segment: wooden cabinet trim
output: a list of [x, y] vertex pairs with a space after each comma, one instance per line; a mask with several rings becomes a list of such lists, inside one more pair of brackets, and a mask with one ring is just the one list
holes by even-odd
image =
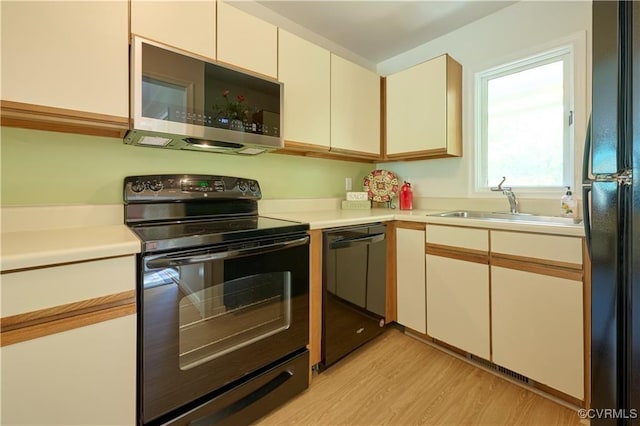
[[502, 255], [498, 255], [490, 254], [490, 264], [494, 266], [549, 276], [582, 282], [584, 275], [582, 269], [569, 269], [561, 267], [532, 262], [523, 258], [518, 258], [514, 256], [510, 257], [505, 257]]
[[129, 127], [129, 118], [67, 109], [3, 100], [0, 103], [0, 122], [1, 126], [25, 128], [29, 129], [99, 136], [123, 138]]
[[463, 152], [462, 145], [462, 69], [461, 65], [448, 55], [446, 55], [446, 72], [447, 78], [446, 99], [447, 121], [446, 131], [447, 139], [446, 143], [447, 147], [446, 152], [449, 156], [462, 156]]
[[272, 153], [307, 157], [334, 160], [355, 162], [368, 163], [373, 164], [380, 160], [377, 159], [354, 157], [344, 154], [338, 154], [334, 152], [324, 151], [310, 151], [297, 149], [289, 149], [285, 143], [285, 148], [274, 151]]
[[95, 298], [21, 314], [0, 318], [0, 346], [5, 346], [93, 324], [136, 313], [136, 296], [134, 290]]
[[379, 149], [381, 159], [387, 159], [386, 140], [386, 122], [387, 124], [386, 117], [387, 106], [386, 95], [386, 77], [380, 77], [380, 151]]
[[328, 146], [324, 146], [311, 144], [307, 143], [285, 140], [284, 143], [284, 148], [287, 150], [306, 152], [315, 152], [328, 153], [330, 149]]
[[397, 273], [396, 250], [397, 239], [396, 236], [397, 222], [388, 222], [386, 231], [387, 245], [386, 260], [387, 264], [386, 275], [386, 288], [385, 311], [385, 321], [387, 324], [392, 322], [397, 321]]
[[439, 158], [450, 157], [445, 148], [438, 148], [436, 149], [425, 150], [391, 154], [387, 154], [385, 159], [392, 160], [416, 160], [430, 158]]
[[481, 250], [468, 249], [464, 248], [441, 245], [438, 244], [426, 243], [426, 254], [431, 255], [450, 258], [453, 259], [489, 265], [489, 254]]
[[323, 237], [322, 230], [311, 230], [307, 232], [310, 236], [310, 287], [309, 291], [310, 303], [309, 316], [310, 314], [310, 334], [309, 338], [310, 366], [317, 364], [321, 361], [322, 312], [322, 291], [323, 285], [322, 281], [323, 249]]
[[404, 221], [395, 221], [394, 224], [396, 228], [409, 229], [424, 231], [425, 229], [425, 223], [418, 222]]
[[330, 152], [338, 154], [341, 154], [349, 156], [361, 158], [375, 160], [380, 160], [381, 158], [380, 153], [373, 153], [358, 151], [351, 150], [347, 149], [331, 147]]

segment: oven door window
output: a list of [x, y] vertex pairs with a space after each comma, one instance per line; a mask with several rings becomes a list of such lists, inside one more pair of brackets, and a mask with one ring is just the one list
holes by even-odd
[[224, 280], [224, 266], [222, 262], [205, 262], [149, 271], [145, 275], [144, 282], [147, 289], [162, 285], [176, 286], [178, 297], [179, 327], [179, 366], [181, 370], [187, 370], [289, 328], [291, 321], [291, 271], [261, 273], [228, 280]]

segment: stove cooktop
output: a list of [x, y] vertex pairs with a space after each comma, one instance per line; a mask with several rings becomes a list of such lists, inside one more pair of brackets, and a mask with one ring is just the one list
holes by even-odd
[[136, 233], [143, 243], [143, 252], [151, 252], [192, 248], [199, 248], [210, 245], [269, 237], [278, 238], [285, 235], [304, 232], [310, 228], [308, 224], [258, 216], [257, 202], [262, 196], [260, 186], [256, 180], [245, 178], [213, 175], [169, 174], [130, 176], [124, 179], [125, 223]]
[[138, 225], [131, 227], [143, 242], [143, 252], [173, 249], [191, 248], [242, 240], [282, 235], [303, 232], [309, 229], [309, 224], [264, 217], [249, 217], [220, 219], [201, 221], [195, 221]]

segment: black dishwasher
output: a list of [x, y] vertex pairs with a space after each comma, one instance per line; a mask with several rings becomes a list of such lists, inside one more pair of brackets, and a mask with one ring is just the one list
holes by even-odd
[[323, 313], [321, 370], [331, 365], [360, 346], [381, 334], [384, 330], [384, 323], [386, 292], [386, 225], [379, 223], [331, 229], [323, 232]]

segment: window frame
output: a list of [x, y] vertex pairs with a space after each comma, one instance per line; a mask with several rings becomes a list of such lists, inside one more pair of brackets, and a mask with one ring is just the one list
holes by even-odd
[[475, 155], [475, 172], [473, 176], [473, 191], [475, 196], [493, 196], [497, 197], [502, 195], [489, 190], [500, 182], [486, 182], [488, 173], [488, 161], [487, 124], [488, 80], [512, 74], [561, 60], [564, 62], [563, 71], [564, 77], [564, 98], [565, 122], [563, 138], [563, 185], [554, 186], [519, 187], [509, 184], [508, 175], [505, 185], [531, 198], [557, 198], [559, 191], [564, 191], [566, 186], [574, 187], [576, 177], [575, 164], [576, 145], [575, 140], [575, 104], [576, 78], [575, 71], [576, 47], [571, 43], [530, 54], [520, 59], [515, 60], [477, 72], [474, 77], [475, 103], [474, 107], [475, 137], [474, 151]]

